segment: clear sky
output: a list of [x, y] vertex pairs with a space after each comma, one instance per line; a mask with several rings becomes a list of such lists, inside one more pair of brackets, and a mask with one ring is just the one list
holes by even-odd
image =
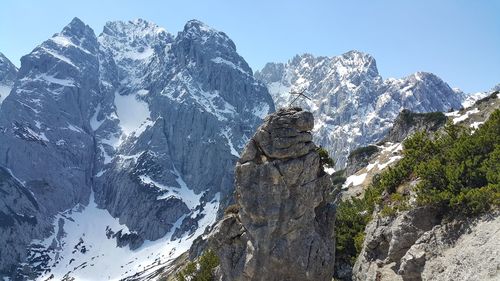
[[98, 36], [106, 21], [141, 18], [155, 22], [174, 34], [182, 29], [187, 20], [198, 19], [215, 28], [225, 32], [236, 44], [239, 52], [255, 71], [270, 61], [285, 62], [297, 54], [307, 52], [315, 55], [334, 56], [353, 49], [369, 53], [376, 58], [380, 74], [384, 77], [403, 77], [417, 71], [434, 72], [453, 87], [458, 87], [467, 92], [488, 90], [500, 81], [500, 0], [474, 0], [393, 0], [381, 1], [375, 0], [355, 1], [311, 0], [297, 1], [293, 0], [241, 1], [234, 0], [164, 1], [88, 0], [84, 1], [66, 0], [3, 0], [0, 4], [0, 50], [18, 66], [20, 57], [28, 53], [36, 46], [60, 30], [76, 16], [92, 27]]

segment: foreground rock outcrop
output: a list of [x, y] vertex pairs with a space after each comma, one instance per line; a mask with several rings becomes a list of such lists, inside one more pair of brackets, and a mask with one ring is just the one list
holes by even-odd
[[395, 217], [376, 218], [366, 228], [366, 239], [361, 252], [353, 269], [353, 280], [365, 281], [386, 280], [414, 281], [429, 280], [500, 280], [500, 217], [498, 212], [486, 214], [481, 217], [469, 219], [458, 219], [440, 222], [437, 210], [430, 208], [419, 208], [404, 212]]
[[218, 224], [209, 242], [210, 246], [217, 251], [220, 258], [220, 272], [223, 280], [239, 281], [264, 280], [270, 281], [303, 280], [331, 280], [333, 274], [334, 256], [334, 245], [333, 232], [335, 209], [327, 200], [330, 184], [328, 175], [324, 172], [310, 132], [315, 124], [312, 114], [297, 108], [280, 110], [266, 118], [264, 123], [249, 142], [236, 166], [236, 204], [228, 209], [224, 218]]

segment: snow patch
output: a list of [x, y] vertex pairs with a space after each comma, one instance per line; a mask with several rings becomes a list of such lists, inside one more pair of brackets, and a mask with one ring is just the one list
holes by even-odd
[[488, 96], [488, 92], [477, 92], [479, 93], [475, 93], [467, 95], [465, 99], [462, 103], [463, 108], [466, 109], [471, 107], [479, 100], [487, 96]]
[[239, 158], [241, 156], [235, 148], [231, 139], [230, 135], [229, 135], [231, 130], [229, 129], [231, 128], [226, 128], [221, 131], [222, 135], [223, 136], [224, 136], [227, 141], [229, 147], [232, 155], [233, 155]]
[[480, 125], [484, 124], [484, 122], [478, 121], [480, 122], [475, 122], [470, 125], [470, 127], [474, 129], [478, 129]]
[[50, 39], [50, 40], [59, 45], [65, 47], [73, 47], [78, 49], [88, 54], [91, 54], [91, 52], [85, 49], [80, 46], [73, 43], [70, 38], [58, 34]]
[[474, 114], [479, 113], [479, 109], [475, 108], [470, 110], [465, 112], [465, 113], [460, 116], [453, 119], [453, 123], [456, 124], [465, 120], [468, 119], [471, 114]]
[[255, 107], [252, 111], [252, 114], [262, 119], [264, 119], [269, 113], [270, 108], [268, 104], [266, 103], [260, 103], [259, 105]]
[[234, 63], [220, 57], [217, 57], [210, 60], [213, 62], [219, 64], [224, 64], [230, 66], [230, 67], [243, 73], [248, 75], [249, 73], [243, 69], [239, 66], [236, 66]]
[[77, 127], [71, 124], [67, 124], [69, 125], [65, 128], [68, 129], [72, 131], [80, 133], [84, 133], [83, 129], [82, 129], [79, 127]]
[[101, 109], [101, 104], [99, 103], [90, 121], [90, 124], [93, 131], [95, 131], [101, 126], [105, 119], [103, 119], [100, 121], [97, 120], [99, 114]]
[[187, 185], [180, 174], [177, 169], [174, 168], [174, 172], [176, 176], [176, 181], [179, 185], [180, 186], [180, 190], [178, 192], [182, 199], [191, 210], [193, 210], [199, 203], [202, 196], [202, 193], [198, 194], [196, 194], [193, 190], [189, 189]]
[[137, 98], [135, 94], [121, 95], [117, 92], [115, 92], [115, 98], [114, 100], [118, 117], [120, 121], [120, 126], [124, 134], [128, 136], [132, 134], [135, 131], [145, 122], [150, 118], [150, 112], [149, 107], [147, 103]]
[[9, 96], [10, 93], [12, 89], [12, 87], [5, 85], [0, 85], [0, 106], [8, 95]]
[[[220, 197], [218, 193], [214, 200], [206, 204], [203, 211], [205, 215], [199, 222], [199, 228], [191, 235], [182, 237], [171, 241], [172, 234], [181, 224], [185, 216], [181, 217], [175, 224], [171, 231], [162, 238], [155, 241], [147, 241], [140, 247], [133, 251], [126, 247], [117, 247], [116, 239], [106, 237], [106, 228], [110, 229], [115, 233], [122, 230], [122, 234], [131, 232], [126, 226], [121, 224], [117, 218], [113, 218], [106, 210], [98, 208], [92, 195], [88, 206], [78, 206], [71, 210], [57, 216], [53, 222], [56, 227], [55, 232], [51, 237], [42, 241], [33, 241], [34, 244], [38, 244], [48, 249], [52, 244], [62, 249], [58, 251], [47, 251], [50, 258], [49, 267], [50, 271], [39, 277], [38, 280], [45, 280], [53, 274], [53, 280], [62, 280], [66, 274], [76, 280], [118, 280], [142, 271], [151, 272], [161, 267], [168, 265], [180, 255], [189, 249], [194, 239], [203, 234], [205, 228], [215, 222]], [[64, 228], [65, 236], [59, 239], [55, 236], [58, 231], [57, 223], [60, 219], [64, 221]], [[80, 250], [85, 246], [85, 251]]]
[[41, 49], [48, 54], [59, 60], [68, 64], [72, 66], [77, 69], [79, 69], [70, 59], [64, 56], [46, 48], [42, 47]]
[[382, 164], [378, 164], [378, 169], [381, 170], [385, 169], [386, 167], [392, 163], [394, 163], [396, 161], [401, 159], [403, 157], [398, 155], [397, 156], [393, 156], [386, 162]]
[[327, 174], [332, 175], [335, 171], [335, 169], [331, 167], [323, 167], [323, 169]]
[[154, 49], [150, 48], [145, 48], [147, 49], [141, 49], [141, 51], [137, 51], [133, 50], [123, 53], [121, 59], [127, 59], [136, 60], [138, 61], [147, 59], [151, 57], [154, 53]]
[[367, 176], [367, 173], [362, 173], [364, 174], [356, 175], [352, 175], [348, 177], [343, 185], [343, 189], [347, 188], [352, 185], [355, 186], [357, 186], [363, 183], [365, 180]]

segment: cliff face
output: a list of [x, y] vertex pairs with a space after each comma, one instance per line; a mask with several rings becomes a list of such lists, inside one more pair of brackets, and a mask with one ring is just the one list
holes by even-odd
[[227, 210], [224, 218], [217, 225], [210, 244], [219, 254], [222, 280], [331, 280], [334, 262], [334, 246], [333, 231], [335, 208], [327, 202], [329, 178], [324, 172], [310, 132], [315, 124], [311, 113], [294, 108], [281, 110], [267, 117], [264, 123], [249, 142], [236, 166], [236, 205]]

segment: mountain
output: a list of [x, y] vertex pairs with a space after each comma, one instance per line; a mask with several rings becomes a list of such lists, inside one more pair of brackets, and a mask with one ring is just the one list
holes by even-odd
[[18, 70], [13, 63], [0, 52], [0, 107], [4, 99], [9, 95], [15, 81], [17, 74]]
[[0, 227], [8, 230], [0, 235], [0, 243], [10, 247], [0, 250], [1, 255], [10, 257], [0, 261], [0, 276], [23, 280], [36, 278], [121, 279], [140, 271], [166, 264], [189, 248], [191, 242], [215, 221], [219, 205], [233, 190], [233, 167], [243, 146], [267, 113], [274, 111], [273, 101], [265, 86], [254, 79], [252, 70], [236, 50], [235, 45], [227, 35], [195, 20], [191, 21], [175, 36], [153, 23], [143, 20], [108, 22], [99, 36], [86, 24], [76, 17], [60, 32], [41, 44], [21, 59], [21, 66], [10, 95], [3, 103], [0, 113], [0, 166], [3, 172], [0, 182], [8, 194], [0, 209], [1, 220]]
[[293, 105], [300, 106], [314, 114], [316, 122], [313, 132], [315, 142], [325, 147], [337, 162], [337, 169], [345, 166], [347, 156], [355, 148], [377, 142], [383, 138], [392, 125], [393, 121], [401, 110], [406, 109], [417, 112], [447, 111], [451, 109], [460, 109], [463, 93], [452, 89], [436, 75], [424, 72], [418, 72], [401, 79], [383, 79], [378, 71], [375, 59], [370, 55], [356, 51], [351, 51], [339, 56], [331, 57], [318, 57], [308, 54], [297, 56], [285, 63], [268, 63], [262, 70], [255, 73], [255, 77], [266, 84], [275, 102], [277, 108], [287, 107], [296, 96], [290, 95], [290, 91], [295, 92], [303, 92], [312, 99], [299, 98]]

